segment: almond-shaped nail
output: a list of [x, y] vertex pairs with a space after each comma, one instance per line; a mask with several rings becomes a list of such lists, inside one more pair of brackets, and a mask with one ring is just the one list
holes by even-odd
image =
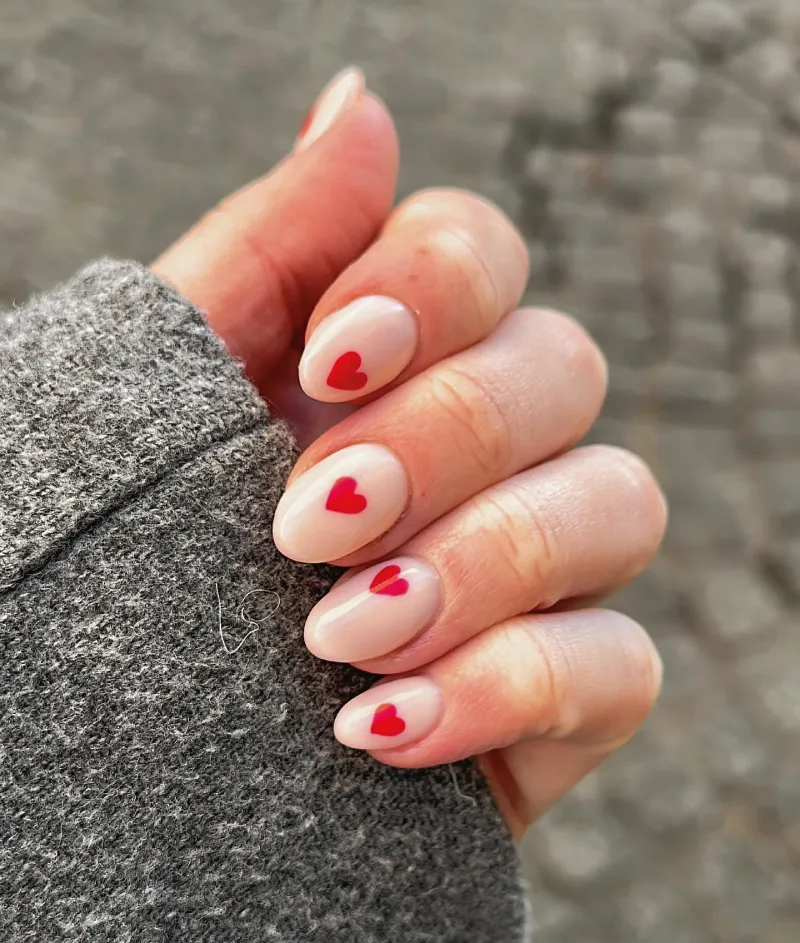
[[333, 588], [311, 611], [305, 626], [305, 642], [310, 651], [319, 658], [337, 662], [356, 662], [386, 655], [414, 638], [434, 619], [440, 606], [441, 590], [439, 575], [431, 566], [413, 557], [399, 557], [372, 566]]
[[430, 679], [423, 677], [410, 677], [377, 685], [349, 702], [341, 710], [334, 721], [334, 734], [341, 743], [352, 748], [366, 750], [382, 750], [399, 747], [423, 739], [437, 727], [444, 713], [444, 697], [440, 688]]
[[351, 105], [355, 103], [363, 92], [365, 85], [364, 76], [359, 68], [349, 67], [336, 75], [323, 90], [307, 115], [300, 129], [295, 146], [295, 152], [304, 150], [321, 137]]
[[387, 531], [402, 514], [409, 500], [410, 488], [405, 467], [390, 449], [376, 444], [359, 444], [341, 450], [329, 456], [293, 481], [278, 503], [273, 524], [273, 538], [278, 549], [286, 556], [301, 562], [315, 563], [335, 560], [359, 549]]
[[417, 319], [409, 309], [399, 301], [387, 297], [373, 296], [359, 299], [327, 317], [316, 329], [309, 340], [299, 365], [300, 384], [310, 397], [323, 402], [344, 402], [367, 394], [384, 386], [398, 376], [413, 358], [418, 339]]

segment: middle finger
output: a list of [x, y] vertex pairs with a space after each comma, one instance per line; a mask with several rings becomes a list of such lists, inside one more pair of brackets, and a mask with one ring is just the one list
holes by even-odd
[[431, 522], [480, 491], [577, 443], [596, 418], [605, 392], [606, 368], [599, 350], [577, 322], [554, 312], [523, 309], [506, 318], [491, 336], [479, 344], [436, 365], [351, 416], [322, 436], [302, 457], [275, 514], [274, 537], [278, 549], [290, 558], [305, 562], [336, 562], [347, 566], [363, 563], [393, 550]]

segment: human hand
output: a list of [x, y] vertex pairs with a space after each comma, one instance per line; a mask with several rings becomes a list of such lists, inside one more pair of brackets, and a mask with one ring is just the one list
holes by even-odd
[[200, 307], [266, 398], [292, 423], [302, 444], [308, 444], [276, 513], [274, 536], [278, 548], [293, 559], [353, 567], [310, 614], [305, 639], [313, 654], [385, 676], [381, 682], [343, 707], [333, 726], [339, 740], [398, 768], [428, 766], [477, 755], [515, 836], [636, 731], [657, 697], [661, 671], [659, 657], [644, 630], [624, 615], [589, 607], [642, 571], [662, 539], [666, 514], [663, 496], [648, 469], [631, 454], [609, 447], [574, 448], [599, 413], [606, 386], [606, 365], [596, 346], [576, 322], [555, 312], [517, 308], [528, 276], [524, 241], [498, 209], [474, 195], [448, 190], [422, 191], [392, 210], [399, 152], [391, 119], [380, 101], [364, 91], [359, 73], [347, 72], [327, 89], [291, 156], [265, 177], [229, 198], [155, 263], [154, 270]]

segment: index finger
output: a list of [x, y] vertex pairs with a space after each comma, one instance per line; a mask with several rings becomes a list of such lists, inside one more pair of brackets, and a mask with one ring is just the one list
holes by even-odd
[[307, 328], [307, 345], [300, 364], [300, 381], [307, 395], [322, 402], [360, 401], [379, 390], [384, 392], [416, 375], [446, 357], [466, 349], [489, 335], [503, 317], [515, 310], [527, 284], [528, 256], [524, 240], [504, 213], [488, 201], [470, 193], [453, 190], [430, 190], [414, 194], [391, 215], [379, 238], [329, 289], [312, 315]]

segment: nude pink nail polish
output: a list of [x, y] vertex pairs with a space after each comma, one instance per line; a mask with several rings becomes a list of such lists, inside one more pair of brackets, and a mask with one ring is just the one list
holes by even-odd
[[300, 385], [310, 397], [323, 402], [345, 402], [379, 389], [396, 378], [412, 360], [418, 341], [418, 326], [416, 317], [405, 305], [389, 297], [373, 296], [359, 299], [327, 317], [312, 334], [299, 364]]
[[312, 610], [306, 623], [305, 636], [306, 645], [313, 654], [322, 659], [339, 662], [356, 662], [386, 655], [411, 640], [434, 619], [441, 603], [441, 588], [439, 574], [429, 565], [413, 557], [399, 557], [368, 568], [332, 589]]
[[356, 749], [371, 750], [390, 749], [420, 740], [431, 733], [440, 722], [444, 712], [444, 696], [437, 684], [425, 677], [411, 677], [380, 684], [358, 696], [343, 707], [334, 721], [334, 734], [342, 744]]
[[299, 152], [308, 147], [323, 135], [331, 127], [344, 111], [356, 101], [364, 90], [364, 76], [360, 69], [349, 67], [336, 75], [323, 90], [315, 103], [307, 114], [298, 134], [295, 151]]
[[403, 513], [410, 497], [410, 486], [405, 468], [395, 454], [385, 446], [374, 444], [359, 444], [341, 450], [329, 456], [300, 476], [289, 486], [279, 502], [273, 524], [273, 538], [278, 549], [286, 556], [301, 562], [315, 563], [335, 560], [359, 549], [387, 531]]

